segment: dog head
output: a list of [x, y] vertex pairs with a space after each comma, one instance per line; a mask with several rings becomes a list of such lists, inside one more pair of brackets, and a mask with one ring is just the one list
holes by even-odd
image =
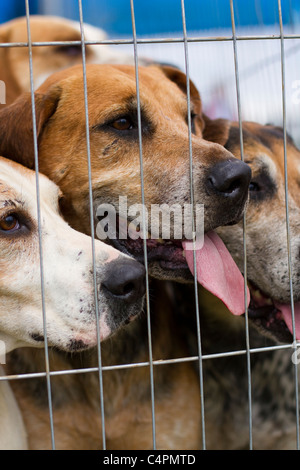
[[[264, 126], [256, 123], [246, 122], [243, 125], [243, 137], [244, 159], [251, 167], [252, 177], [249, 189], [250, 196], [246, 214], [247, 273], [251, 295], [251, 302], [249, 308], [249, 316], [260, 328], [263, 332], [273, 336], [282, 341], [291, 339], [292, 324], [290, 284], [287, 235], [284, 151], [284, 137], [282, 128], [269, 125]], [[291, 138], [287, 135], [287, 164], [288, 198], [291, 258], [292, 262], [292, 280], [295, 306], [296, 337], [300, 337], [299, 319], [300, 309], [300, 290], [299, 285], [300, 273], [299, 258], [300, 202], [299, 187], [300, 153]], [[207, 129], [203, 135], [226, 146], [237, 158], [241, 158], [239, 125], [222, 120], [212, 121], [206, 119]], [[239, 267], [243, 271], [243, 228], [241, 223], [234, 227], [222, 227], [218, 231]]]
[[[82, 350], [97, 345], [97, 333], [96, 302], [98, 303], [99, 321], [99, 339], [104, 340], [140, 312], [143, 306], [145, 271], [143, 266], [108, 245], [95, 240], [95, 279], [93, 272], [93, 263], [91, 238], [72, 229], [62, 218], [59, 213], [59, 188], [43, 175], [39, 175], [40, 211], [40, 232], [38, 228], [38, 219], [36, 195], [36, 176], [34, 172], [1, 157], [0, 162], [0, 249], [1, 253], [0, 266], [0, 338], [5, 342], [7, 351], [19, 346], [42, 347], [46, 333], [49, 345], [68, 351]], [[41, 292], [41, 272], [43, 277], [44, 297]], [[43, 303], [45, 315], [45, 327], [43, 320]], [[96, 278], [96, 293], [93, 287]], [[42, 265], [39, 259], [42, 254]]]
[[[145, 202], [147, 229], [150, 234], [146, 241], [150, 274], [155, 277], [182, 280], [193, 280], [182, 250], [182, 240], [192, 237], [186, 235], [186, 225], [191, 226], [191, 211], [184, 217], [182, 212], [185, 204], [191, 205], [189, 149], [193, 156], [193, 171], [194, 203], [204, 206], [204, 231], [208, 232], [221, 225], [236, 223], [242, 215], [247, 199], [251, 170], [220, 145], [202, 140], [202, 113], [200, 97], [194, 85], [190, 83], [191, 99], [191, 141], [188, 134], [188, 112], [186, 90], [186, 76], [175, 68], [151, 66], [139, 68], [139, 84], [141, 111], [141, 142], [139, 142], [138, 111], [135, 70], [132, 66], [88, 65], [86, 70], [88, 105], [89, 143], [91, 162], [91, 182], [95, 215], [99, 206], [108, 203], [117, 210], [117, 236], [108, 240], [121, 250], [132, 255], [140, 261], [144, 261], [144, 240], [138, 236], [120, 236], [120, 196], [126, 197], [128, 231], [136, 221], [142, 200], [141, 177], [141, 166]], [[74, 67], [53, 75], [38, 89], [35, 97], [40, 170], [61, 187], [65, 201], [63, 213], [71, 226], [85, 233], [90, 233], [89, 210], [89, 170], [87, 162], [86, 115], [81, 67]], [[0, 116], [0, 149], [4, 155], [9, 156], [28, 166], [33, 167], [33, 143], [31, 117], [31, 96], [24, 94], [12, 105], [2, 110]], [[160, 219], [156, 238], [151, 235], [153, 227], [152, 212], [154, 205], [165, 209], [169, 218], [166, 223]], [[167, 210], [179, 206], [180, 213], [175, 225], [175, 214]], [[168, 234], [164, 232], [168, 221], [170, 230]], [[180, 228], [180, 235], [174, 231]]]
[[[82, 62], [81, 32], [79, 23], [63, 18], [52, 16], [30, 15], [30, 27], [31, 39], [33, 43], [50, 43], [49, 45], [33, 46], [32, 51], [34, 88], [38, 87], [50, 74]], [[30, 77], [27, 47], [14, 46], [0, 49], [0, 79], [6, 83], [6, 105], [10, 103], [23, 92], [30, 91]], [[85, 48], [86, 63], [133, 63], [133, 57], [116, 50], [112, 47], [103, 44], [99, 45], [87, 44]], [[21, 17], [0, 25], [0, 42], [7, 43], [28, 43], [27, 22], [25, 17]], [[106, 34], [103, 30], [84, 23], [84, 33], [86, 41], [98, 42], [106, 40]], [[71, 42], [64, 46], [63, 42]]]

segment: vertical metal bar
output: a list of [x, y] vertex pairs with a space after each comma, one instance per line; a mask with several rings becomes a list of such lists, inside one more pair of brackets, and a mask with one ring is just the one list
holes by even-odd
[[[297, 349], [296, 343], [295, 320], [294, 307], [293, 284], [292, 259], [291, 256], [291, 244], [289, 216], [288, 178], [287, 173], [287, 144], [286, 121], [286, 110], [285, 81], [285, 56], [284, 43], [283, 28], [281, 4], [281, 0], [278, 0], [278, 6], [280, 30], [281, 58], [282, 91], [283, 126], [284, 161], [284, 170], [285, 192], [286, 220], [287, 243], [288, 259], [289, 282], [291, 303], [292, 319], [294, 345], [293, 346], [295, 353]], [[296, 407], [296, 435], [297, 449], [299, 449], [299, 405], [298, 382], [298, 373], [297, 362], [296, 360], [294, 365], [295, 383]]]
[[81, 37], [82, 57], [83, 73], [84, 95], [85, 114], [86, 134], [87, 160], [88, 168], [89, 190], [90, 226], [91, 224], [91, 242], [93, 266], [93, 278], [95, 302], [96, 325], [97, 329], [97, 341], [98, 363], [99, 377], [100, 399], [101, 420], [102, 428], [102, 444], [104, 450], [106, 447], [105, 425], [104, 404], [103, 385], [102, 364], [101, 349], [99, 325], [99, 313], [97, 291], [96, 266], [95, 257], [95, 236], [94, 229], [93, 198], [91, 174], [92, 176], [91, 167], [90, 145], [89, 130], [88, 102], [87, 89], [86, 63], [84, 29], [82, 7], [82, 0], [78, 0]]
[[[189, 168], [190, 190], [190, 196], [192, 211], [192, 231], [194, 235], [196, 233], [194, 215], [194, 198], [193, 175], [193, 157], [192, 148], [191, 125], [191, 114], [190, 91], [190, 84], [189, 63], [188, 48], [187, 35], [184, 0], [181, 0], [182, 19], [184, 40], [185, 62], [185, 66], [187, 81], [187, 97], [188, 119], [189, 154]], [[195, 239], [193, 239], [194, 248], [193, 252], [194, 274], [194, 283], [195, 301], [196, 313], [197, 335], [197, 340], [199, 360], [200, 399], [201, 407], [201, 417], [202, 439], [202, 449], [206, 450], [205, 421], [204, 395], [203, 374], [202, 349], [201, 343], [200, 320], [198, 297], [197, 271], [196, 264]]]
[[[143, 229], [146, 227], [145, 215], [145, 205], [144, 182], [143, 162], [142, 139], [141, 109], [140, 96], [138, 64], [137, 41], [134, 7], [134, 1], [130, 0], [131, 10], [131, 15], [133, 35], [135, 70], [137, 101], [138, 134], [139, 138], [140, 173], [143, 211], [142, 216]], [[152, 343], [151, 331], [150, 310], [149, 285], [148, 268], [147, 249], [146, 238], [143, 238], [144, 260], [146, 273], [146, 303], [147, 313], [148, 335], [149, 352], [150, 374], [151, 402], [152, 420], [153, 448], [156, 449], [156, 438], [155, 415], [154, 379], [153, 366]], [[145, 233], [145, 230], [142, 231]]]
[[52, 449], [55, 450], [55, 443], [54, 432], [52, 403], [50, 374], [49, 357], [47, 333], [46, 320], [45, 295], [44, 288], [44, 268], [43, 259], [42, 236], [42, 223], [40, 205], [39, 169], [38, 156], [37, 131], [36, 124], [35, 102], [34, 89], [33, 71], [32, 50], [32, 46], [30, 24], [29, 0], [25, 0], [28, 45], [29, 57], [30, 79], [31, 100], [32, 108], [33, 133], [34, 145], [34, 155], [36, 178], [37, 211], [39, 246], [40, 266], [41, 288], [42, 309], [43, 321], [44, 342], [45, 354], [45, 361], [46, 377], [49, 411], [50, 421], [51, 439]]
[[[245, 329], [247, 357], [248, 394], [249, 416], [249, 448], [253, 449], [252, 428], [252, 407], [251, 374], [250, 346], [249, 337], [248, 307], [247, 302], [247, 262], [246, 239], [246, 214], [244, 214], [243, 221], [243, 259], [244, 281], [245, 314]], [[240, 138], [241, 160], [244, 161], [243, 135], [240, 91], [239, 72], [238, 63], [237, 44], [234, 13], [233, 0], [230, 0], [231, 20], [232, 25], [234, 58], [237, 100], [238, 112], [239, 130]]]

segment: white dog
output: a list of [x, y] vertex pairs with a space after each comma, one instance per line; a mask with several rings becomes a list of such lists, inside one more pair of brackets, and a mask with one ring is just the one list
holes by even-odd
[[[5, 346], [6, 353], [18, 347], [26, 346], [43, 347], [46, 334], [48, 345], [67, 351], [79, 351], [95, 346], [98, 338], [97, 331], [91, 238], [72, 229], [62, 218], [59, 213], [59, 188], [44, 175], [39, 175], [41, 233], [38, 228], [35, 172], [0, 157], [0, 344]], [[99, 337], [101, 341], [107, 338], [141, 311], [145, 289], [145, 270], [139, 263], [102, 242], [95, 240], [95, 262], [97, 285], [97, 299], [99, 315]], [[0, 449], [26, 448], [26, 438], [20, 415], [8, 383], [0, 379]], [[42, 299], [40, 259], [40, 238], [43, 258], [42, 268], [44, 291], [44, 303]]]

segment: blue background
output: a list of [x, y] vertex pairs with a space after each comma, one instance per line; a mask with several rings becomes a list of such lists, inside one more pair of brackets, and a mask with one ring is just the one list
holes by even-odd
[[[137, 34], [143, 35], [169, 33], [182, 31], [181, 0], [135, 0], [134, 4]], [[103, 28], [111, 35], [128, 36], [132, 35], [130, 4], [130, 0], [82, 0], [84, 22]], [[231, 28], [230, 5], [228, 0], [185, 0], [187, 30], [192, 31], [206, 30], [220, 28]], [[234, 0], [236, 26], [242, 26], [273, 25], [278, 23], [278, 0], [263, 0], [259, 2], [252, 0]], [[79, 19], [78, 6], [78, 0], [63, 0], [56, 2], [49, 0], [45, 9], [45, 1], [30, 0], [30, 14], [43, 14], [51, 9], [51, 14], [54, 14], [77, 20]], [[0, 22], [4, 22], [12, 18], [25, 15], [25, 0], [0, 0]], [[299, 24], [300, 14], [300, 0], [282, 0], [282, 11], [284, 24], [292, 25]]]

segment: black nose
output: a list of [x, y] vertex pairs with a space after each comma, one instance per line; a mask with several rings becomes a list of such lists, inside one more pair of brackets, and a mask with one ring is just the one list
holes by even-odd
[[125, 259], [121, 261], [117, 260], [110, 262], [107, 268], [105, 278], [101, 285], [115, 298], [117, 298], [125, 302], [130, 303], [134, 302], [143, 297], [145, 293], [145, 269], [143, 265], [131, 259]]
[[249, 166], [243, 162], [237, 159], [233, 160], [227, 160], [218, 163], [211, 168], [206, 181], [206, 186], [210, 194], [212, 192], [219, 196], [229, 198], [232, 200], [238, 200], [243, 197], [248, 193], [248, 189], [251, 178], [251, 170]]

